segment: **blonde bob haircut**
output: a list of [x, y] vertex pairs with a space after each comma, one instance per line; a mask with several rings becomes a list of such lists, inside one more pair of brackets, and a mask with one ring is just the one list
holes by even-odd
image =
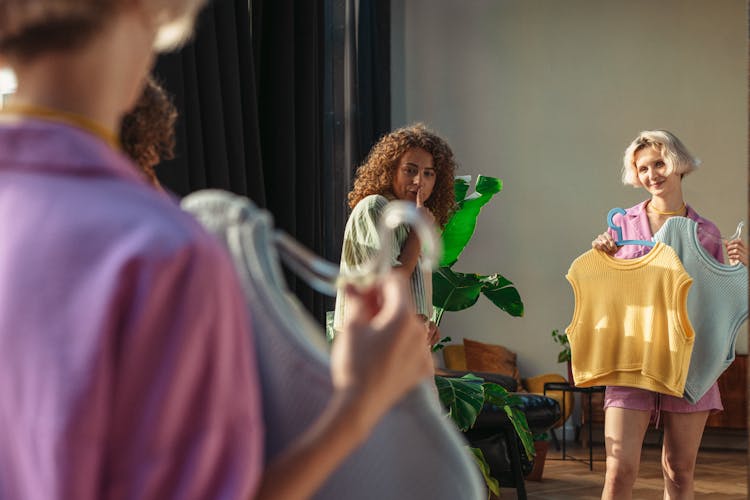
[[162, 51], [175, 48], [185, 41], [192, 33], [195, 18], [207, 0], [0, 0], [0, 53], [11, 57], [30, 58], [52, 50], [64, 50], [74, 48], [86, 42], [94, 34], [120, 9], [127, 8], [139, 2], [158, 30], [155, 42], [155, 50]]
[[641, 132], [626, 149], [624, 154], [622, 172], [622, 180], [623, 184], [641, 188], [642, 185], [638, 177], [635, 161], [635, 154], [644, 148], [652, 147], [659, 151], [667, 167], [666, 174], [669, 175], [674, 172], [683, 176], [688, 174], [698, 168], [700, 160], [691, 155], [684, 144], [673, 134], [666, 130], [652, 130]]

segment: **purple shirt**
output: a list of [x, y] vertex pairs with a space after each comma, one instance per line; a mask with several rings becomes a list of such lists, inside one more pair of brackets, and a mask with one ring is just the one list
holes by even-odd
[[20, 123], [0, 122], [0, 397], [0, 499], [250, 499], [262, 468], [262, 424], [259, 391], [246, 307], [232, 264], [222, 247], [168, 197], [151, 188], [126, 158], [83, 130], [52, 122], [29, 120]]
[[[653, 236], [646, 211], [647, 200], [627, 209], [625, 215], [615, 215], [612, 222], [622, 228], [622, 240], [652, 240]], [[700, 216], [688, 204], [686, 217], [695, 221], [698, 225], [698, 235], [701, 244], [710, 254], [720, 262], [724, 262], [722, 241], [718, 228], [710, 221]], [[632, 245], [628, 244], [619, 248], [615, 255], [617, 258], [626, 259], [636, 258], [646, 254], [652, 248], [642, 245]], [[614, 230], [608, 228], [608, 232], [616, 240], [617, 236]]]

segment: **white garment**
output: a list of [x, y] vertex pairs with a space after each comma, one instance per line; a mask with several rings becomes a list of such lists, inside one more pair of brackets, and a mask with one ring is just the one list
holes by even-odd
[[[251, 316], [262, 389], [263, 408], [266, 436], [265, 459], [270, 461], [313, 423], [324, 408], [332, 393], [329, 359], [322, 329], [306, 312], [286, 287], [273, 239], [273, 226], [270, 214], [253, 206], [249, 200], [225, 192], [212, 190], [195, 193], [184, 199], [183, 208], [192, 213], [228, 246], [244, 287]], [[431, 500], [484, 499], [486, 495], [477, 467], [469, 455], [465, 442], [437, 404], [428, 382], [418, 387], [385, 415], [366, 443], [349, 457], [324, 485], [314, 498], [337, 500], [373, 500], [390, 499]]]

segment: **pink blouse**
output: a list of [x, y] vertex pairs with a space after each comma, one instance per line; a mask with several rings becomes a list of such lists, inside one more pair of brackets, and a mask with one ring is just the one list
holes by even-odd
[[[646, 211], [647, 200], [627, 209], [625, 215], [614, 215], [613, 223], [621, 226], [623, 240], [652, 240], [653, 236], [651, 231], [648, 217]], [[688, 204], [686, 216], [698, 223], [698, 234], [700, 242], [709, 253], [720, 262], [724, 263], [723, 247], [719, 230], [712, 222], [700, 216]], [[630, 259], [647, 254], [651, 247], [640, 245], [624, 245], [615, 254], [616, 258]], [[617, 237], [614, 230], [608, 228], [608, 232], [616, 239]]]
[[27, 499], [250, 499], [262, 469], [263, 433], [258, 382], [247, 313], [232, 264], [221, 246], [169, 198], [151, 188], [126, 158], [83, 130], [52, 122], [31, 120], [0, 124], [0, 380], [0, 498]]

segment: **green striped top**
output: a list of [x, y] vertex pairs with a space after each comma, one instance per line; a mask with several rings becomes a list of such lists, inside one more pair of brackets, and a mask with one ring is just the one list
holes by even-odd
[[[378, 232], [378, 222], [382, 213], [389, 201], [384, 195], [369, 195], [361, 200], [354, 208], [346, 224], [343, 243], [340, 268], [342, 272], [359, 269], [380, 251], [381, 244]], [[429, 319], [432, 313], [431, 294], [431, 274], [421, 271], [421, 257], [411, 276], [410, 283], [411, 295], [417, 314], [425, 315]], [[389, 251], [393, 267], [401, 265], [398, 258], [409, 233], [409, 229], [403, 225], [397, 228], [392, 247]], [[346, 312], [346, 300], [344, 292], [337, 294], [333, 326], [334, 330], [340, 330], [344, 323]]]

